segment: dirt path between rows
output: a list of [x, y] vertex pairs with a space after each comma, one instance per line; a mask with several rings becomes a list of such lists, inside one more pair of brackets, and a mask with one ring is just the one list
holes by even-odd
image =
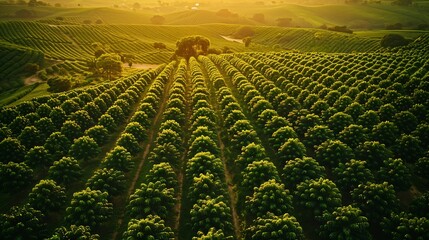
[[[230, 199], [231, 204], [230, 204], [232, 215], [232, 219], [234, 227], [235, 239], [241, 239], [241, 223], [239, 215], [238, 216], [236, 207], [238, 199], [237, 193], [235, 190], [233, 181], [234, 177], [228, 168], [227, 159], [225, 155], [225, 146], [222, 140], [221, 133], [221, 129], [217, 128], [217, 138], [221, 152], [220, 157], [224, 167], [224, 171], [225, 181], [227, 185], [228, 194]], [[214, 87], [210, 81], [206, 70], [202, 64], [200, 69], [202, 69], [207, 86], [209, 88], [211, 104], [219, 117], [221, 116], [220, 111], [216, 97], [216, 93]]]
[[190, 124], [189, 119], [191, 118], [191, 114], [192, 110], [190, 106], [191, 105], [190, 94], [190, 89], [189, 72], [189, 68], [186, 78], [187, 79], [186, 86], [185, 94], [186, 104], [186, 118], [187, 120], [183, 128], [184, 137], [183, 141], [183, 145], [185, 149], [181, 158], [179, 166], [179, 174], [177, 175], [178, 181], [178, 192], [176, 198], [176, 204], [174, 210], [176, 214], [176, 218], [174, 224], [175, 235], [176, 233], [175, 239], [179, 239], [180, 232], [180, 228], [182, 205], [183, 191], [184, 179], [184, 175], [186, 170], [187, 158], [189, 148], [188, 144], [189, 138], [189, 133], [187, 133], [188, 129], [190, 128]]
[[43, 82], [42, 80], [35, 75], [33, 75], [24, 79], [24, 85], [27, 86], [37, 83]]
[[232, 218], [233, 222], [236, 239], [241, 239], [240, 223], [240, 219], [237, 213], [236, 207], [237, 201], [237, 195], [235, 191], [234, 190], [233, 177], [229, 170], [228, 165], [227, 167], [227, 162], [224, 151], [225, 151], [225, 146], [221, 138], [221, 134], [219, 130], [218, 129], [217, 136], [220, 147], [221, 153], [221, 159], [223, 163], [224, 167], [224, 170], [225, 180], [227, 184], [228, 192], [230, 197], [231, 203]]
[[222, 38], [228, 41], [232, 42], [243, 43], [243, 40], [241, 39], [237, 39], [222, 35], [220, 35]]

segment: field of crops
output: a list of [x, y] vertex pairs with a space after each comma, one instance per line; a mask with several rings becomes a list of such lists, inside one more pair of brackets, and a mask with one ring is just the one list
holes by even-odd
[[372, 239], [429, 239], [429, 117], [429, 35], [404, 48], [385, 52], [344, 54], [277, 52], [212, 55], [170, 62], [152, 70], [143, 70], [118, 80], [84, 89], [35, 98], [15, 106], [1, 109], [0, 148], [0, 233], [3, 239], [67, 239], [85, 235], [96, 239]]

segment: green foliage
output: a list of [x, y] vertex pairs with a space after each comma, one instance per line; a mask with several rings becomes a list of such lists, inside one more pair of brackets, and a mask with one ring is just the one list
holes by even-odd
[[375, 110], [368, 110], [363, 114], [358, 117], [358, 119], [357, 123], [368, 129], [373, 129], [376, 125], [380, 123], [380, 118]]
[[383, 161], [393, 157], [393, 153], [383, 144], [379, 142], [375, 141], [367, 141], [360, 145], [359, 145], [357, 149], [355, 150], [357, 159], [365, 160], [367, 162], [368, 166], [371, 170], [377, 170], [383, 165]]
[[393, 185], [386, 182], [378, 184], [376, 183], [366, 182], [368, 183], [360, 184], [358, 187], [351, 191], [351, 194], [354, 205], [362, 210], [364, 215], [367, 217], [370, 223], [377, 223], [381, 221], [384, 217], [388, 217], [391, 213], [396, 211], [399, 206], [399, 201], [396, 197]]
[[127, 212], [131, 218], [139, 219], [147, 217], [150, 215], [157, 215], [166, 220], [173, 207], [175, 202], [174, 193], [174, 189], [170, 188], [167, 188], [165, 184], [161, 182], [150, 182], [147, 184], [143, 183], [129, 198], [129, 202], [127, 206]]
[[372, 138], [377, 141], [384, 144], [389, 147], [393, 145], [398, 137], [399, 137], [399, 130], [396, 125], [392, 122], [386, 121], [382, 122], [381, 122], [373, 127], [372, 132]]
[[68, 185], [77, 180], [81, 177], [81, 169], [77, 160], [71, 157], [64, 157], [59, 160], [54, 162], [52, 166], [50, 167], [48, 172], [49, 178], [60, 184], [67, 185]]
[[421, 177], [426, 177], [426, 179], [429, 175], [429, 157], [425, 156], [426, 157], [419, 158], [415, 164], [415, 173]]
[[293, 115], [293, 118], [297, 118], [295, 122], [296, 127], [295, 127], [297, 132], [300, 136], [304, 136], [304, 135], [309, 129], [314, 127], [315, 126], [322, 124], [320, 117], [314, 114], [309, 113], [308, 114], [306, 110], [301, 110], [303, 111], [294, 111], [294, 112], [290, 114]]
[[361, 144], [368, 140], [368, 135], [366, 130], [363, 126], [359, 125], [351, 124], [342, 130], [338, 135], [338, 139], [352, 148], [356, 148], [357, 147]]
[[417, 197], [411, 202], [410, 207], [410, 212], [414, 215], [420, 217], [424, 217], [428, 219], [429, 219], [429, 192], [424, 192], [423, 194]]
[[423, 240], [429, 238], [429, 219], [422, 217], [414, 217], [410, 214], [404, 212], [398, 213], [400, 214], [393, 213], [389, 216], [384, 218], [382, 224], [382, 229], [385, 234], [389, 237], [389, 239], [395, 240], [410, 239]]
[[172, 229], [166, 225], [164, 221], [158, 216], [154, 215], [150, 215], [145, 218], [141, 219], [131, 219], [128, 224], [128, 228], [124, 233], [122, 239], [132, 240], [133, 239], [142, 239], [146, 240], [155, 239], [174, 239], [174, 233]]
[[408, 189], [411, 185], [411, 173], [408, 168], [400, 158], [396, 159], [388, 158], [390, 159], [385, 160], [383, 165], [378, 172], [377, 177], [381, 182], [388, 182], [394, 186], [396, 191], [404, 191]]
[[207, 197], [209, 197], [213, 199], [223, 194], [224, 192], [224, 187], [222, 183], [218, 177], [216, 177], [212, 174], [205, 174], [201, 173], [198, 177], [194, 177], [190, 185], [188, 194], [188, 198], [192, 204], [196, 203], [198, 199], [203, 199]]
[[315, 148], [319, 145], [326, 141], [334, 138], [334, 132], [328, 127], [324, 125], [317, 125], [313, 127], [308, 129], [306, 133], [304, 135], [304, 141], [307, 146], [311, 146]]
[[94, 190], [99, 190], [103, 192], [107, 192], [111, 196], [115, 196], [121, 194], [125, 189], [125, 177], [124, 173], [118, 170], [103, 168], [95, 171], [90, 179], [87, 180], [86, 186]]
[[343, 112], [339, 112], [337, 113], [336, 113], [329, 118], [327, 123], [328, 123], [329, 128], [335, 132], [335, 133], [339, 133], [340, 132], [345, 128], [354, 122], [353, 118], [349, 115]]
[[30, 124], [27, 118], [23, 116], [19, 116], [15, 118], [8, 126], [12, 133], [12, 134], [17, 135], [27, 126]]
[[33, 208], [27, 204], [21, 207], [15, 206], [10, 209], [8, 213], [0, 214], [0, 233], [3, 239], [11, 240], [14, 239], [27, 239], [31, 240], [42, 239], [44, 238], [46, 229], [46, 224], [43, 222], [44, 216], [40, 211]]
[[414, 114], [409, 111], [402, 111], [394, 115], [394, 118], [393, 119], [395, 124], [402, 133], [404, 133], [408, 134], [415, 130], [416, 129], [418, 124], [418, 120], [417, 118]]
[[70, 206], [66, 210], [66, 216], [65, 218], [66, 222], [72, 225], [86, 225], [92, 228], [97, 227], [101, 225], [109, 219], [112, 214], [113, 210], [112, 204], [108, 202], [108, 193], [97, 190], [91, 190], [90, 188], [86, 188], [86, 189], [79, 192], [74, 193], [71, 202]]
[[368, 240], [372, 239], [372, 238], [369, 232], [369, 226], [368, 219], [363, 215], [361, 210], [350, 205], [337, 207], [333, 212], [324, 212], [321, 218], [321, 225], [319, 231], [319, 235], [322, 239], [343, 240]]
[[47, 85], [48, 83], [49, 87], [48, 91], [57, 93], [58, 92], [62, 92], [67, 91], [71, 89], [73, 84], [72, 85], [72, 80], [70, 76], [53, 76], [55, 77], [50, 77], [47, 81]]
[[206, 234], [202, 231], [198, 231], [197, 236], [198, 237], [193, 237], [192, 240], [214, 240], [233, 239], [233, 237], [232, 236], [228, 237], [227, 238], [222, 230], [217, 230], [214, 228], [210, 228], [210, 229]]
[[298, 138], [298, 136], [292, 127], [286, 126], [284, 127], [282, 127], [275, 131], [269, 139], [270, 144], [272, 145], [273, 149], [278, 150], [282, 145], [284, 143], [290, 138]]
[[157, 163], [167, 162], [172, 164], [176, 164], [178, 163], [180, 159], [180, 155], [181, 155], [178, 149], [173, 144], [169, 143], [163, 143], [165, 144], [158, 145], [153, 149], [149, 156], [149, 159], [154, 162]]
[[75, 121], [68, 120], [66, 121], [65, 121], [61, 128], [61, 133], [65, 136], [71, 141], [72, 141], [76, 138], [81, 137], [83, 133], [82, 130], [81, 126]]
[[293, 159], [297, 158], [301, 158], [305, 156], [306, 156], [306, 149], [303, 143], [297, 138], [288, 138], [286, 142], [282, 144], [277, 153], [278, 158], [283, 162], [286, 162]]
[[0, 162], [0, 181], [1, 191], [9, 192], [13, 192], [21, 189], [29, 185], [33, 179], [33, 170], [28, 167], [25, 163], [20, 163], [10, 162], [6, 164]]
[[24, 128], [21, 133], [18, 137], [18, 139], [23, 146], [27, 149], [29, 149], [37, 145], [41, 145], [42, 143], [42, 139], [40, 135], [41, 134], [39, 130], [36, 127], [32, 126], [28, 126]]
[[353, 159], [345, 163], [341, 163], [336, 167], [332, 171], [335, 181], [338, 186], [342, 191], [347, 193], [362, 184], [373, 181], [374, 177], [370, 170], [366, 166], [366, 161], [355, 160]]
[[195, 203], [190, 211], [191, 220], [190, 220], [192, 231], [195, 232], [201, 231], [206, 232], [213, 228], [215, 228], [227, 232], [231, 231], [233, 227], [231, 223], [231, 211], [228, 205], [223, 202], [221, 197], [214, 199], [210, 199], [210, 198], [198, 200], [196, 204]]
[[290, 195], [289, 190], [285, 189], [284, 185], [279, 183], [272, 179], [268, 181], [263, 183], [258, 187], [254, 189], [253, 196], [247, 197], [245, 205], [246, 212], [246, 216], [254, 219], [257, 217], [261, 217], [265, 215], [270, 212], [277, 216], [287, 213], [293, 212], [292, 199], [292, 195]]
[[111, 53], [105, 53], [100, 56], [100, 57], [96, 59], [96, 67], [101, 70], [101, 74], [105, 76], [106, 78], [110, 80], [113, 76], [118, 75], [122, 72], [122, 63], [120, 59], [121, 59], [119, 55]]
[[201, 173], [206, 174], [212, 174], [215, 176], [222, 176], [223, 174], [223, 165], [221, 160], [214, 155], [208, 152], [200, 152], [195, 155], [195, 156], [188, 160], [186, 167], [186, 175], [191, 181], [194, 177], [198, 177]]
[[25, 162], [28, 166], [33, 167], [39, 167], [46, 168], [51, 165], [53, 161], [52, 157], [46, 149], [42, 146], [35, 146], [29, 150], [25, 156]]
[[232, 136], [231, 137], [231, 143], [234, 148], [238, 151], [244, 146], [246, 146], [251, 143], [260, 143], [260, 141], [257, 134], [255, 130], [251, 129], [253, 130], [245, 130], [239, 131]]
[[93, 126], [94, 125], [94, 121], [86, 110], [79, 110], [71, 114], [70, 119], [70, 120], [74, 120], [82, 129], [87, 129]]
[[125, 119], [125, 114], [123, 110], [120, 106], [116, 105], [112, 105], [106, 112], [106, 114], [110, 115], [113, 118], [116, 125], [120, 125]]
[[108, 130], [110, 132], [116, 131], [117, 125], [114, 118], [111, 115], [107, 114], [103, 114], [100, 118], [98, 122], [98, 124], [102, 126]]
[[69, 152], [71, 156], [78, 160], [88, 161], [92, 158], [96, 157], [99, 154], [101, 150], [95, 140], [87, 136], [84, 136], [74, 140], [74, 142], [71, 147]]
[[271, 179], [273, 179], [280, 183], [280, 178], [277, 169], [273, 163], [265, 160], [259, 160], [261, 161], [256, 161], [250, 164], [243, 170], [242, 175], [242, 179], [240, 183], [244, 193], [243, 195], [246, 196], [249, 194], [252, 194], [255, 187], [259, 187], [263, 183]]
[[55, 232], [49, 240], [72, 240], [76, 239], [89, 240], [99, 240], [101, 237], [97, 234], [92, 234], [91, 231], [90, 227], [86, 226], [78, 225], [79, 226], [74, 225], [69, 226], [71, 227], [66, 227], [62, 226], [62, 227], [56, 229]]
[[253, 29], [251, 27], [247, 26], [242, 26], [241, 28], [240, 26], [232, 36], [235, 38], [241, 39], [247, 37], [252, 37], [255, 33]]
[[335, 183], [328, 179], [322, 178], [317, 179], [312, 179], [304, 181], [297, 185], [296, 190], [294, 197], [297, 206], [303, 210], [303, 212], [309, 212], [312, 217], [318, 217], [322, 215], [324, 210], [331, 211], [337, 207], [341, 206], [341, 194]]
[[193, 156], [198, 153], [201, 152], [210, 152], [210, 153], [215, 155], [219, 153], [219, 148], [216, 143], [216, 142], [211, 139], [210, 137], [206, 136], [199, 136], [201, 137], [197, 137], [190, 145], [188, 154], [189, 156]]
[[209, 129], [207, 126], [199, 126], [193, 131], [190, 138], [188, 142], [191, 144], [196, 138], [203, 136], [208, 136], [209, 138], [214, 140], [217, 139], [217, 135], [214, 130]]
[[315, 157], [318, 162], [327, 167], [335, 167], [341, 163], [345, 163], [352, 159], [354, 156], [353, 150], [345, 144], [338, 140], [327, 140], [317, 147], [315, 154]]
[[53, 121], [55, 127], [59, 129], [62, 125], [63, 123], [66, 119], [67, 118], [66, 113], [61, 107], [54, 107], [49, 116], [52, 120], [52, 123]]
[[151, 124], [150, 120], [147, 114], [143, 111], [136, 111], [130, 121], [134, 122], [138, 122], [142, 127], [149, 128]]
[[302, 228], [296, 218], [287, 213], [280, 216], [276, 216], [272, 214], [262, 217], [258, 217], [251, 226], [247, 227], [244, 234], [246, 239], [253, 240], [301, 240], [305, 239]]
[[400, 138], [396, 139], [396, 144], [394, 147], [394, 151], [398, 157], [402, 158], [405, 162], [410, 163], [415, 163], [417, 159], [418, 159], [423, 156], [423, 151], [422, 143], [418, 138], [411, 135], [402, 134]]
[[25, 147], [21, 144], [19, 140], [15, 138], [8, 137], [6, 138], [0, 142], [0, 162], [5, 163], [10, 162], [8, 161], [17, 162], [22, 162], [24, 159], [25, 151]]
[[107, 168], [112, 168], [116, 170], [127, 172], [131, 169], [134, 163], [132, 160], [132, 156], [131, 155], [127, 149], [121, 146], [117, 146], [109, 152], [103, 161], [103, 165]]
[[249, 164], [253, 163], [253, 162], [266, 159], [267, 157], [264, 147], [261, 144], [251, 143], [249, 145], [245, 146], [242, 147], [240, 155], [238, 155], [236, 161], [235, 159], [235, 163], [243, 169], [244, 168]]
[[159, 132], [157, 137], [156, 140], [157, 145], [169, 144], [173, 144], [177, 150], [181, 150], [183, 148], [182, 143], [182, 139], [179, 133], [178, 133], [173, 130], [169, 129], [165, 129], [160, 132]]
[[189, 59], [191, 56], [196, 57], [201, 54], [206, 55], [208, 50], [210, 46], [210, 41], [208, 38], [201, 36], [189, 36], [187, 37], [181, 38], [180, 40], [176, 42], [176, 55]]
[[109, 134], [108, 130], [104, 127], [100, 125], [96, 125], [90, 128], [85, 131], [85, 135], [86, 135], [95, 140], [98, 145], [101, 146], [106, 143], [107, 143], [109, 138]]
[[146, 181], [149, 182], [161, 182], [166, 185], [167, 188], [175, 188], [179, 185], [178, 184], [177, 176], [173, 169], [169, 163], [163, 162], [164, 163], [155, 164], [146, 176]]
[[80, 109], [80, 107], [78, 103], [70, 99], [68, 99], [62, 103], [60, 107], [61, 107], [64, 112], [68, 115], [69, 115], [74, 112]]
[[66, 155], [69, 151], [71, 144], [67, 137], [62, 134], [62, 133], [58, 132], [54, 132], [49, 136], [45, 142], [44, 147], [53, 157], [53, 159], [60, 159], [61, 157]]
[[410, 41], [404, 38], [402, 35], [392, 33], [390, 34], [386, 34], [382, 39], [380, 43], [382, 47], [388, 48], [405, 46], [408, 45]]
[[46, 179], [47, 180], [42, 179], [39, 183], [34, 186], [31, 192], [28, 197], [30, 206], [44, 213], [51, 211], [59, 210], [65, 203], [66, 199], [65, 188], [58, 185], [54, 180]]
[[141, 148], [136, 138], [132, 134], [128, 133], [123, 133], [117, 141], [117, 146], [120, 146], [125, 148], [130, 153], [134, 156], [139, 152], [140, 152]]
[[288, 161], [283, 168], [282, 179], [288, 189], [295, 189], [298, 184], [307, 180], [314, 179], [318, 179], [325, 176], [325, 168], [319, 164], [316, 160], [310, 157], [305, 157], [301, 158], [296, 158]]
[[44, 117], [42, 118], [41, 118], [34, 123], [35, 126], [40, 132], [43, 136], [45, 138], [49, 136], [50, 134], [56, 130], [56, 128], [51, 118], [49, 117]]

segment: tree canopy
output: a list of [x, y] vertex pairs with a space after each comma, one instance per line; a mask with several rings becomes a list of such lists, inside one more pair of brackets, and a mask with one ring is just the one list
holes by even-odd
[[176, 51], [176, 55], [188, 59], [193, 56], [196, 57], [199, 55], [206, 55], [208, 50], [210, 46], [210, 41], [208, 38], [201, 36], [195, 35], [197, 36], [191, 36], [185, 37], [176, 42], [176, 47], [177, 47]]

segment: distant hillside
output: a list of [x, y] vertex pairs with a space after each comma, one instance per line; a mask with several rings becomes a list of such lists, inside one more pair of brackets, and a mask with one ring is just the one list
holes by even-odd
[[410, 7], [392, 6], [388, 4], [350, 5], [331, 5], [311, 6], [292, 5], [272, 6], [257, 6], [251, 5], [244, 7], [231, 7], [231, 11], [240, 12], [240, 14], [246, 17], [251, 17], [256, 13], [264, 13], [267, 24], [275, 24], [277, 18], [291, 18], [293, 26], [312, 27], [318, 27], [323, 24], [330, 25], [345, 25], [355, 29], [384, 29], [386, 25], [397, 23], [401, 23], [406, 27], [413, 28], [422, 23], [429, 23], [429, 4], [423, 4]]
[[[338, 25], [345, 25], [353, 29], [385, 29], [387, 25], [400, 23], [407, 29], [415, 29], [420, 24], [429, 24], [429, 1], [423, 1], [414, 6], [407, 7], [393, 6], [388, 3], [379, 4], [357, 5], [331, 4], [307, 6], [290, 4], [271, 4], [259, 5], [254, 2], [244, 3], [239, 2], [224, 4], [203, 4], [196, 10], [190, 10], [190, 6], [181, 6], [147, 7], [143, 4], [137, 11], [128, 8], [97, 7], [93, 8], [77, 7], [72, 8], [56, 7], [37, 7], [31, 8], [26, 6], [4, 5], [0, 6], [0, 20], [19, 20], [24, 18], [16, 18], [16, 11], [24, 9], [32, 12], [32, 17], [24, 20], [35, 20], [52, 21], [60, 17], [65, 24], [81, 24], [88, 19], [93, 25], [98, 19], [107, 24], [151, 24], [150, 18], [156, 15], [162, 15], [165, 19], [164, 25], [189, 25], [215, 23], [222, 23], [256, 25], [277, 25], [277, 18], [290, 18], [292, 27], [319, 27], [323, 25], [331, 26]], [[222, 17], [216, 13], [222, 9], [227, 9], [237, 15], [237, 17]], [[260, 22], [253, 20], [253, 16], [258, 13], [263, 14], [265, 21]], [[57, 24], [62, 22], [53, 22]]]

